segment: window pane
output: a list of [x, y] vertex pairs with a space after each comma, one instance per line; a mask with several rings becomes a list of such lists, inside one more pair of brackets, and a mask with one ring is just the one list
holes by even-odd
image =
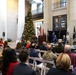
[[66, 6], [66, 0], [60, 0], [60, 7], [62, 7]]

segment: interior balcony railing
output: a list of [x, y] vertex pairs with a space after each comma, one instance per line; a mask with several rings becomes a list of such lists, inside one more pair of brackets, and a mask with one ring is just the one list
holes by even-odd
[[53, 3], [53, 9], [61, 8], [62, 7], [66, 7], [67, 5], [67, 1], [61, 1]]
[[32, 11], [32, 15], [34, 15], [38, 14], [43, 13], [43, 9], [41, 8], [39, 9], [37, 9]]

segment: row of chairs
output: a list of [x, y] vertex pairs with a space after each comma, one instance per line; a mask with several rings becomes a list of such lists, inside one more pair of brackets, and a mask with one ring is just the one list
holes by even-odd
[[[53, 60], [51, 61], [44, 60], [40, 58], [35, 57], [31, 57], [29, 58], [33, 60], [33, 61], [32, 65], [30, 62], [29, 65], [33, 67], [32, 68], [36, 71], [36, 70], [40, 70], [40, 75], [46, 75], [46, 72], [50, 69], [46, 66], [47, 64], [48, 63], [53, 65], [54, 68], [55, 66], [55, 64]], [[42, 63], [38, 65], [37, 66], [37, 62], [35, 61], [40, 61]]]
[[[46, 75], [46, 74], [50, 68], [49, 68], [46, 66], [48, 63], [53, 65], [54, 69], [56, 67], [55, 64], [54, 60], [49, 61], [41, 59], [42, 58], [33, 57], [31, 57], [29, 58], [33, 60], [33, 63], [29, 63], [29, 66], [31, 66], [33, 70], [34, 69], [36, 72], [38, 70], [40, 74], [41, 75]], [[73, 67], [73, 65], [71, 65], [70, 68], [74, 73], [75, 75], [75, 72], [74, 72], [76, 69], [76, 68]], [[40, 61], [41, 63], [42, 64], [38, 64], [38, 66], [36, 61]]]
[[[41, 58], [41, 53], [45, 53], [46, 51], [38, 49], [35, 50], [39, 53], [39, 57]], [[58, 53], [54, 53], [58, 56], [60, 54]]]

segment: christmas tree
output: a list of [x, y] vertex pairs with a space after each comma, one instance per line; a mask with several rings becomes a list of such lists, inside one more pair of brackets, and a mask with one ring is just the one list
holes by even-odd
[[25, 41], [30, 40], [31, 41], [33, 37], [34, 34], [35, 36], [35, 31], [33, 21], [32, 16], [30, 8], [29, 10], [26, 17], [25, 18], [25, 23], [23, 32], [22, 37], [22, 39], [27, 40]]

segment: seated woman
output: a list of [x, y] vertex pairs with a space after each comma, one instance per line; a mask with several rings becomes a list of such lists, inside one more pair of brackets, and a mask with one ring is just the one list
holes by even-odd
[[4, 47], [2, 48], [6, 49], [11, 47], [8, 45], [8, 41], [4, 41]]
[[4, 46], [4, 43], [2, 38], [0, 38], [0, 46]]
[[69, 55], [65, 53], [61, 53], [57, 58], [56, 63], [56, 68], [50, 68], [50, 69], [46, 75], [73, 75], [69, 73], [68, 74], [69, 67], [70, 69], [71, 61], [71, 60], [69, 56], [67, 56]]
[[21, 42], [18, 42], [15, 49], [17, 50], [15, 51], [19, 53], [21, 51], [22, 47], [22, 46]]
[[31, 47], [31, 43], [32, 42], [28, 41], [27, 40], [26, 49], [29, 49]]
[[8, 45], [8, 41], [4, 41], [4, 45], [2, 55], [4, 55], [4, 52], [8, 49], [10, 49], [10, 46]]
[[2, 75], [13, 75], [13, 70], [15, 65], [18, 64], [16, 56], [16, 53], [14, 49], [9, 49], [5, 50], [5, 51], [2, 57], [2, 65], [1, 69], [2, 71]]

